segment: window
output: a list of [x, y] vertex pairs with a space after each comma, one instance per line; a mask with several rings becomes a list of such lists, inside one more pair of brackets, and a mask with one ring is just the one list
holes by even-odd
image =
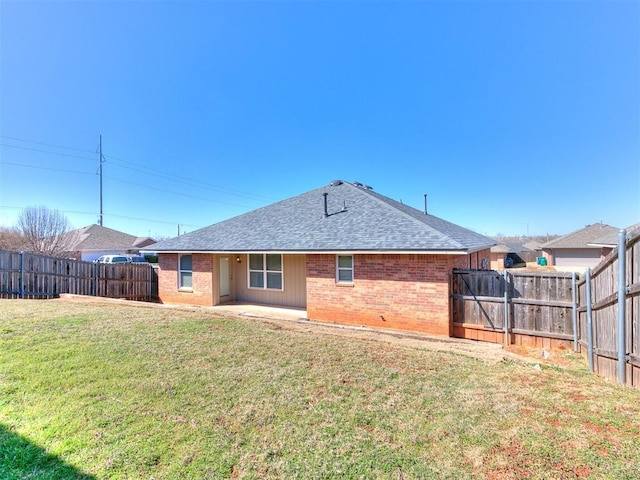
[[179, 288], [184, 289], [192, 289], [192, 255], [188, 254], [180, 255], [179, 260], [178, 283]]
[[336, 263], [337, 264], [336, 279], [338, 283], [352, 283], [354, 278], [353, 257], [352, 255], [338, 255]]
[[250, 254], [248, 267], [249, 271], [249, 287], [252, 288], [264, 289], [283, 290], [282, 254]]

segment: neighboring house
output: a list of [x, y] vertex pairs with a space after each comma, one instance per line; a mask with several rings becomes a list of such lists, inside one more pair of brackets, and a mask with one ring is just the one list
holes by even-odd
[[369, 187], [337, 180], [326, 186], [244, 214], [184, 235], [157, 243], [153, 247], [159, 258], [159, 297], [162, 302], [209, 306], [234, 301], [303, 308], [311, 320], [444, 334], [450, 334], [450, 284], [452, 268], [487, 268], [490, 248], [496, 242], [486, 237], [378, 194]]
[[[611, 232], [590, 242], [589, 245], [593, 247], [597, 247], [613, 249], [618, 247], [619, 237], [619, 230], [614, 231], [616, 232]], [[626, 228], [625, 231], [627, 236], [634, 234], [636, 231], [640, 230], [640, 222]]]
[[501, 270], [505, 268], [524, 267], [526, 266], [527, 262], [535, 262], [535, 251], [532, 250], [522, 245], [509, 243], [510, 244], [501, 243], [491, 248], [491, 269], [497, 270]]
[[154, 244], [156, 241], [149, 237], [139, 237], [102, 226], [94, 224], [69, 232], [67, 235], [71, 237], [70, 256], [79, 260], [88, 261], [92, 261], [103, 255], [120, 254], [135, 254], [139, 253], [140, 249]]
[[545, 243], [541, 245], [543, 255], [546, 259], [548, 265], [553, 266], [560, 271], [574, 271], [579, 272], [583, 271], [587, 268], [593, 268], [612, 250], [612, 246], [607, 246], [597, 245], [593, 243], [596, 240], [609, 235], [617, 235], [618, 229], [601, 223], [597, 223]]

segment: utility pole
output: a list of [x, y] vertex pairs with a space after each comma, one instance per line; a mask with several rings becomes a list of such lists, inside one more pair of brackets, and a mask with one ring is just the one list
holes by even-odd
[[99, 225], [103, 227], [103, 165], [104, 161], [102, 151], [102, 134], [99, 137], [99, 198], [100, 206], [99, 221]]

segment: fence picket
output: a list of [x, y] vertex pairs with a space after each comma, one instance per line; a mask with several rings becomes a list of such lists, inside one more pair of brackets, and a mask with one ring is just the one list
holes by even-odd
[[[506, 317], [508, 319], [510, 332], [517, 335], [538, 336], [542, 345], [548, 343], [546, 339], [566, 340], [573, 333], [571, 314], [573, 308], [572, 287], [572, 274], [549, 272], [536, 273], [515, 271], [502, 274], [494, 271], [454, 270], [452, 285], [454, 332], [464, 332], [464, 328], [504, 330]], [[504, 308], [506, 299], [508, 308]], [[496, 337], [494, 341], [503, 341]]]
[[0, 250], [0, 298], [53, 298], [63, 294], [87, 295], [147, 301], [156, 301], [158, 296], [158, 287], [157, 274], [152, 266], [127, 264], [115, 265], [97, 264], [58, 257], [52, 257], [24, 252]]

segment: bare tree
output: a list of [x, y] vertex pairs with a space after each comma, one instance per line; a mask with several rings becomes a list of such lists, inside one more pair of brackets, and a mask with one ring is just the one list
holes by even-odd
[[0, 250], [19, 250], [21, 247], [21, 242], [20, 237], [15, 228], [5, 227], [0, 227]]
[[26, 251], [48, 255], [59, 256], [63, 255], [69, 251], [75, 242], [74, 236], [71, 232], [71, 228], [67, 219], [62, 213], [57, 210], [52, 210], [42, 206], [35, 207], [26, 207], [19, 215], [15, 229], [20, 238], [21, 244], [21, 248]]

